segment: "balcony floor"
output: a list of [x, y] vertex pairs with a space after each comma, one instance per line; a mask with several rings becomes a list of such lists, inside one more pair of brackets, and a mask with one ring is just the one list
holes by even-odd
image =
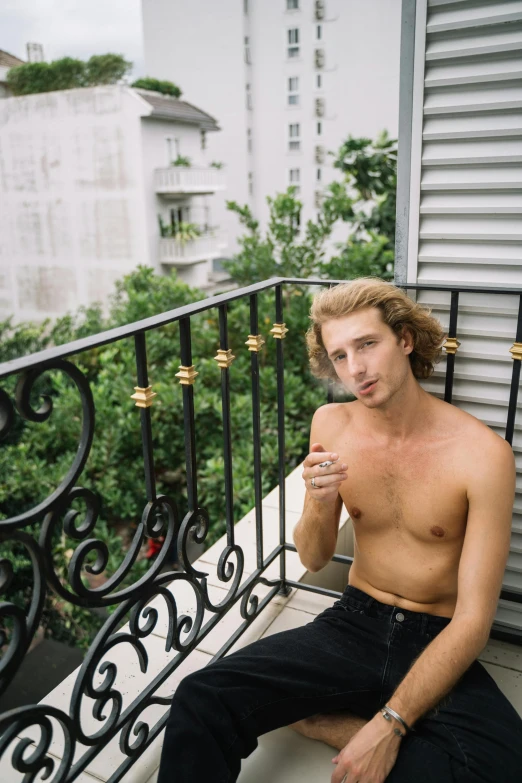
[[[330, 783], [334, 766], [331, 760], [336, 754], [336, 750], [323, 743], [308, 739], [285, 727], [260, 736], [257, 750], [243, 761], [238, 783], [321, 783]], [[479, 659], [517, 710], [522, 717], [522, 647], [491, 639]], [[299, 590], [294, 594], [261, 635], [266, 636], [303, 625], [312, 621], [314, 617], [333, 603], [331, 598]], [[157, 769], [149, 778], [147, 783], [157, 783]]]

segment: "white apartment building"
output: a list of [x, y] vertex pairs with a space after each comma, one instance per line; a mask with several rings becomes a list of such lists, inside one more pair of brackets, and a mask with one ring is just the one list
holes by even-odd
[[[220, 127], [213, 117], [189, 103], [154, 92], [119, 86], [105, 86], [6, 98], [0, 101], [0, 318], [13, 316], [16, 321], [52, 318], [93, 302], [107, 303], [115, 281], [142, 263], [168, 275], [175, 268], [180, 277], [193, 286], [207, 287], [212, 276], [212, 262], [224, 254], [226, 246], [211, 205], [215, 193], [225, 189], [224, 173], [210, 165], [215, 158], [213, 139]], [[191, 166], [171, 164], [182, 154]]]
[[[347, 135], [374, 137], [385, 128], [395, 138], [398, 128], [399, 71], [401, 2], [393, 0], [214, 0], [142, 0], [145, 61], [148, 75], [174, 80], [191, 100], [219, 118], [222, 131], [216, 141], [219, 157], [226, 165], [228, 199], [250, 204], [264, 228], [269, 214], [265, 198], [284, 191], [289, 184], [297, 185], [304, 205], [301, 224], [316, 214], [316, 204], [325, 185], [339, 176], [327, 151], [336, 151]], [[233, 238], [241, 231], [236, 215], [226, 212], [225, 198], [219, 198], [219, 222], [227, 229], [230, 251], [236, 250]]]

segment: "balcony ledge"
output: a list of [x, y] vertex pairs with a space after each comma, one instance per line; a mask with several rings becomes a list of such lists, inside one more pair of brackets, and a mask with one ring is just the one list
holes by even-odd
[[210, 195], [226, 189], [224, 175], [219, 169], [171, 166], [164, 168], [156, 169], [154, 174], [155, 180], [155, 192], [159, 195], [173, 197], [191, 195]]
[[159, 257], [160, 263], [166, 265], [180, 267], [190, 266], [199, 263], [217, 258], [222, 254], [222, 243], [217, 236], [210, 234], [205, 234], [192, 240], [182, 243], [174, 237], [162, 237], [159, 241]]

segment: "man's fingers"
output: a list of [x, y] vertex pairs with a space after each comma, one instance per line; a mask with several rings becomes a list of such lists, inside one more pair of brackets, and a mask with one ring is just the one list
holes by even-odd
[[311, 447], [311, 452], [324, 452], [325, 450], [323, 446], [319, 443], [313, 443]]
[[330, 452], [319, 451], [317, 452], [312, 452], [308, 454], [303, 463], [305, 467], [312, 467], [326, 461], [336, 462], [339, 458], [338, 454]]
[[316, 489], [328, 488], [332, 488], [333, 485], [341, 483], [347, 478], [347, 473], [336, 473], [334, 474], [327, 474], [319, 476], [314, 476], [314, 484]]

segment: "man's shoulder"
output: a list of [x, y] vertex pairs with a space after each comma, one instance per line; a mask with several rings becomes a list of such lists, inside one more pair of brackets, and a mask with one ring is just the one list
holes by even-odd
[[325, 404], [317, 409], [314, 414], [314, 423], [320, 424], [324, 426], [332, 424], [338, 427], [341, 421], [348, 422], [352, 417], [354, 413], [354, 405], [355, 401], [350, 402], [337, 402]]
[[504, 438], [473, 415], [451, 404], [439, 400], [441, 407], [439, 411], [443, 425], [443, 429], [446, 429], [454, 435], [459, 446], [466, 451], [471, 461], [479, 461], [483, 459], [489, 459], [497, 455], [512, 453], [511, 447]]

